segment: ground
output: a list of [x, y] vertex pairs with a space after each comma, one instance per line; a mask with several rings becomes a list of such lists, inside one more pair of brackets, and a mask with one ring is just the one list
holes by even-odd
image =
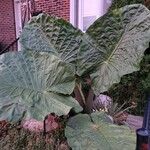
[[[53, 131], [45, 133], [42, 128], [43, 128], [43, 122], [37, 122], [34, 120], [30, 120], [30, 124], [29, 125], [28, 120], [24, 126], [20, 123], [14, 124], [13, 125], [5, 121], [0, 121], [0, 149], [5, 150], [68, 150], [70, 149], [67, 143], [67, 141], [65, 137], [64, 132], [65, 125], [61, 126], [61, 128], [59, 128]], [[143, 117], [128, 115], [126, 122], [126, 125], [130, 127], [132, 131], [133, 129], [135, 132], [135, 130], [142, 127]], [[30, 130], [24, 128], [30, 128], [31, 132]], [[28, 126], [25, 125], [28, 124]], [[38, 128], [39, 130], [36, 129]]]
[[22, 128], [20, 124], [11, 125], [11, 124], [5, 121], [1, 121], [0, 124], [0, 149], [5, 150], [69, 150], [69, 147], [66, 141], [66, 139], [64, 135], [64, 131], [65, 130], [61, 129], [52, 133], [47, 133], [44, 135], [43, 136], [43, 132], [39, 132], [35, 133], [36, 132], [31, 132], [23, 128]]

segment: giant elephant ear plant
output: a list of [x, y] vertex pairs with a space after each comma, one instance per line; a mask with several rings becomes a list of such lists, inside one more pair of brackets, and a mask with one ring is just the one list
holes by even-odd
[[[19, 119], [34, 118], [42, 121], [46, 115], [52, 112], [56, 113], [58, 115], [67, 115], [72, 109], [77, 113], [75, 117], [69, 119], [66, 130], [66, 134], [70, 146], [74, 149], [96, 149], [101, 149], [106, 150], [110, 149], [119, 150], [126, 144], [125, 149], [134, 149], [135, 143], [135, 135], [129, 131], [129, 129], [125, 127], [119, 127], [109, 123], [107, 116], [101, 112], [91, 114], [90, 116], [82, 113], [78, 114], [82, 109], [75, 99], [71, 97], [73, 91], [76, 98], [82, 106], [85, 113], [91, 113], [93, 105], [93, 92], [97, 94], [108, 90], [111, 85], [120, 81], [121, 76], [130, 73], [139, 69], [138, 65], [143, 55], [144, 51], [148, 46], [150, 31], [150, 13], [148, 9], [141, 5], [130, 5], [119, 9], [111, 10], [105, 15], [97, 20], [94, 24], [90, 26], [86, 33], [82, 33], [79, 29], [74, 28], [71, 24], [59, 18], [49, 16], [45, 14], [41, 14], [36, 17], [33, 17], [24, 28], [21, 36], [22, 52], [10, 52], [0, 56], [0, 119], [6, 119], [12, 121], [18, 121]], [[83, 81], [88, 78], [92, 87], [87, 95], [83, 91]], [[87, 110], [87, 104], [89, 108]], [[81, 138], [85, 140], [79, 140]]]

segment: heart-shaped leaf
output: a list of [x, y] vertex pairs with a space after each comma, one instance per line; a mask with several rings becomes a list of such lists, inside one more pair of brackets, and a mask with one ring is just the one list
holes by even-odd
[[36, 17], [33, 17], [26, 25], [23, 30], [21, 35], [21, 39], [22, 47], [26, 50], [40, 51], [47, 52], [53, 54], [59, 58], [63, 61], [67, 63], [71, 63], [72, 67], [73, 65], [76, 72], [79, 76], [80, 76], [87, 73], [91, 68], [91, 64], [93, 65], [92, 61], [93, 62], [97, 61], [95, 56], [99, 55], [98, 59], [102, 60], [101, 56], [103, 52], [99, 51], [97, 51], [97, 49], [94, 44], [93, 46], [91, 43], [84, 34], [79, 29], [75, 28], [69, 23], [62, 19], [55, 17], [50, 16], [46, 14], [41, 14]]
[[59, 59], [53, 55], [48, 54], [43, 52], [37, 52], [29, 51], [31, 52], [24, 51], [26, 52], [11, 52], [4, 54], [0, 56], [0, 120], [7, 119], [13, 121], [17, 121], [23, 117], [34, 118], [39, 120], [43, 119], [48, 114], [52, 112], [56, 113], [58, 115], [68, 114], [68, 113], [73, 107], [77, 111], [81, 111], [81, 108], [77, 102], [70, 96], [67, 96], [72, 93], [74, 88], [75, 84], [74, 72], [71, 66], [67, 65]]
[[[133, 5], [129, 5], [122, 8], [109, 11], [107, 14], [100, 18], [88, 29], [86, 34], [94, 41], [92, 42], [98, 46], [96, 47], [100, 49], [104, 52], [103, 59], [104, 61], [99, 60], [99, 61], [93, 63], [93, 67], [97, 65], [96, 73], [92, 75], [92, 78], [95, 79], [94, 85], [96, 92], [102, 92], [107, 91], [110, 86], [114, 83], [118, 83], [123, 75], [131, 73], [135, 71], [139, 70], [139, 64], [143, 56], [145, 50], [148, 46], [148, 42], [150, 41], [150, 12], [145, 6], [138, 4]], [[95, 56], [99, 58], [99, 55]]]

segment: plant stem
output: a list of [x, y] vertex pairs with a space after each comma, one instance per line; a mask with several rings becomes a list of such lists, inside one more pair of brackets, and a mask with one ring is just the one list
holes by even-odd
[[80, 82], [79, 84], [77, 84], [78, 89], [82, 98], [84, 105], [86, 105], [86, 101], [84, 95], [82, 91], [82, 86]]

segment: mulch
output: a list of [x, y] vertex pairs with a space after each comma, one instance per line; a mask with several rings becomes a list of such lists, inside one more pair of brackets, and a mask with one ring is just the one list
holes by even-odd
[[20, 124], [17, 124], [13, 125], [5, 121], [0, 121], [0, 150], [69, 150], [69, 146], [68, 145], [65, 137], [63, 131], [56, 131], [52, 133], [49, 133], [43, 134], [43, 132], [36, 133], [32, 132], [29, 131], [23, 128], [22, 128]]

